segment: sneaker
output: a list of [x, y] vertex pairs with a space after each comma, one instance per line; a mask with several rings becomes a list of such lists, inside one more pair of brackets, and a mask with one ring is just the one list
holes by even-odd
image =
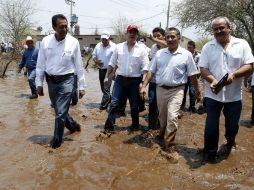
[[33, 99], [37, 99], [38, 97], [38, 95], [37, 94], [33, 94], [28, 98]]

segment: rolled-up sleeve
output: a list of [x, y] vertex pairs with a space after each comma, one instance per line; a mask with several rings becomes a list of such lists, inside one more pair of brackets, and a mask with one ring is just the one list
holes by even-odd
[[84, 72], [83, 63], [81, 55], [79, 43], [77, 42], [75, 50], [74, 61], [74, 63], [78, 79], [79, 85], [79, 90], [84, 90], [86, 86], [85, 80], [85, 76]]
[[115, 68], [116, 64], [117, 66], [118, 52], [118, 48], [116, 47], [111, 57], [109, 64], [111, 66], [114, 68]]
[[148, 54], [146, 50], [145, 49], [142, 53], [141, 62], [142, 60], [142, 71], [148, 71], [149, 59]]
[[207, 51], [208, 47], [209, 46], [205, 45], [202, 50], [201, 53], [198, 64], [198, 67], [206, 68], [207, 70], [209, 63], [208, 59], [208, 55]]
[[42, 41], [40, 45], [40, 49], [39, 50], [37, 62], [36, 69], [36, 84], [37, 88], [39, 86], [43, 86], [44, 76], [45, 76], [46, 64], [46, 58], [44, 45], [44, 41]]

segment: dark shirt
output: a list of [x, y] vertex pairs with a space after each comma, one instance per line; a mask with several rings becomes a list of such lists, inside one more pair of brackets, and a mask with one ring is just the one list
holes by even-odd
[[31, 70], [36, 68], [37, 61], [39, 49], [34, 47], [35, 48], [29, 49], [25, 49], [25, 50], [22, 57], [21, 63], [19, 64], [19, 68], [22, 69], [25, 65], [27, 69]]

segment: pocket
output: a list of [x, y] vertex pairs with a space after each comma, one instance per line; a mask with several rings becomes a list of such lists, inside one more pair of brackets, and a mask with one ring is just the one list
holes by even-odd
[[184, 75], [186, 72], [186, 66], [183, 62], [182, 64], [179, 64], [175, 65], [174, 70], [173, 68], [173, 73], [175, 77], [174, 76], [175, 80], [178, 80], [184, 77]]
[[69, 64], [70, 63], [72, 58], [72, 54], [69, 52], [64, 52], [62, 56], [62, 63], [65, 64]]

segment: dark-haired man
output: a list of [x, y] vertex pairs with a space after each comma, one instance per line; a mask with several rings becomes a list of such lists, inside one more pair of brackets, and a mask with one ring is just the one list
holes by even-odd
[[52, 148], [57, 148], [61, 146], [64, 129], [65, 126], [72, 133], [81, 130], [79, 125], [68, 113], [72, 96], [74, 92], [74, 71], [77, 75], [79, 84], [79, 97], [82, 98], [85, 94], [85, 82], [82, 58], [81, 57], [80, 48], [78, 40], [68, 34], [68, 23], [66, 18], [63, 14], [59, 14], [52, 17], [52, 26], [55, 32], [55, 33], [47, 36], [43, 39], [40, 46], [40, 50], [38, 58], [38, 62], [36, 70], [36, 77], [37, 91], [38, 95], [43, 96], [43, 81], [45, 76], [48, 86], [49, 96], [55, 110], [55, 125], [54, 136], [51, 144]]
[[[184, 110], [186, 102], [187, 91], [189, 90], [189, 98], [190, 104], [189, 102], [189, 107], [188, 111], [195, 113], [196, 111], [195, 105], [196, 101], [195, 93], [195, 89], [192, 83], [191, 82], [190, 78], [188, 78], [188, 81], [186, 85], [185, 85], [183, 101], [182, 102], [181, 109]], [[193, 41], [188, 41], [187, 46], [187, 50], [191, 52], [193, 56], [193, 58], [197, 67], [198, 63], [200, 55], [196, 50], [195, 52], [195, 42]]]
[[117, 44], [113, 54], [109, 63], [108, 69], [104, 81], [105, 85], [109, 84], [108, 83], [109, 77], [115, 67], [117, 67], [117, 76], [114, 85], [112, 95], [112, 99], [109, 110], [108, 117], [105, 123], [105, 131], [113, 131], [115, 122], [117, 109], [123, 97], [127, 96], [128, 97], [131, 109], [132, 124], [130, 128], [130, 132], [139, 128], [139, 114], [138, 105], [139, 91], [139, 87], [142, 82], [141, 76], [144, 71], [144, 75], [146, 75], [146, 71], [144, 69], [147, 65], [149, 61], [147, 52], [143, 45], [137, 43], [137, 40], [139, 32], [139, 28], [134, 25], [129, 25], [127, 28], [127, 39], [124, 43]]
[[146, 87], [150, 80], [156, 75], [156, 83], [157, 103], [159, 112], [160, 132], [160, 138], [163, 139], [163, 147], [165, 151], [169, 152], [169, 155], [173, 162], [178, 161], [178, 155], [175, 151], [173, 145], [178, 126], [177, 122], [184, 91], [184, 86], [187, 82], [188, 76], [190, 76], [193, 83], [197, 91], [198, 99], [200, 101], [200, 92], [196, 76], [198, 73], [196, 66], [191, 53], [185, 49], [179, 46], [180, 40], [180, 31], [176, 28], [167, 28], [165, 35], [165, 39], [169, 48], [164, 48], [158, 51], [152, 61], [152, 64], [147, 75], [140, 91], [141, 95], [145, 95], [146, 91]]

